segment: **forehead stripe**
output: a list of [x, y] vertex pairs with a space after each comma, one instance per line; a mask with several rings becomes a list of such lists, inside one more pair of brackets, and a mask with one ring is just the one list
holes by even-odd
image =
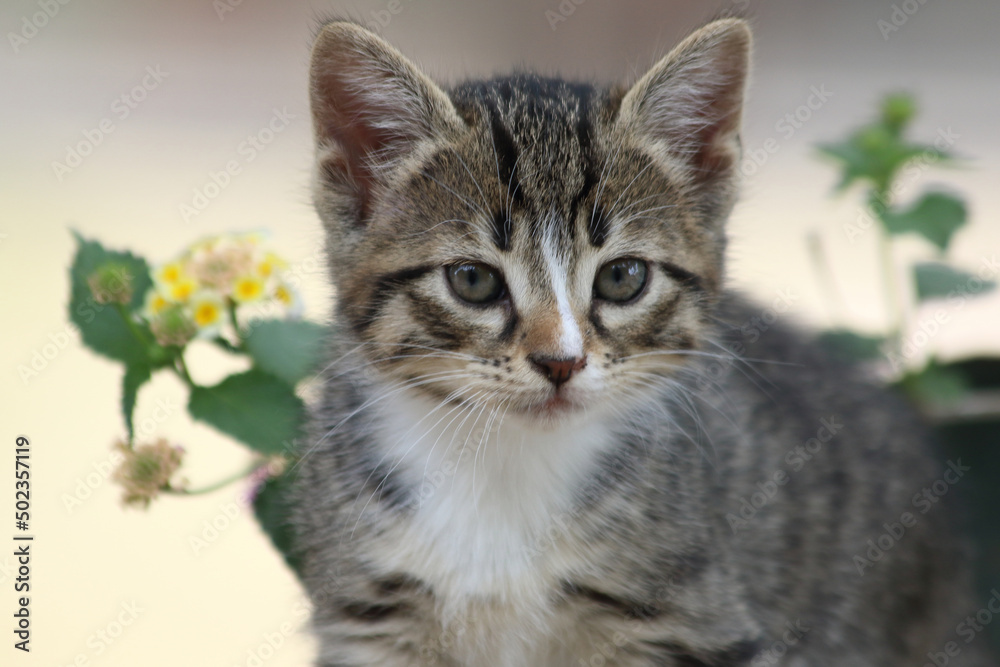
[[495, 212], [491, 221], [492, 239], [499, 250], [506, 251], [510, 248], [512, 231], [511, 210], [515, 204], [523, 204], [523, 197], [517, 175], [518, 152], [512, 136], [503, 124], [499, 110], [491, 105], [489, 109], [492, 145], [496, 162], [497, 175], [504, 208]]

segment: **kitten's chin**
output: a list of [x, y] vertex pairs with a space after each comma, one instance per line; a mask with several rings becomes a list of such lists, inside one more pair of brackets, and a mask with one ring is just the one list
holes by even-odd
[[586, 405], [563, 392], [554, 392], [550, 396], [527, 404], [519, 410], [523, 417], [544, 424], [553, 424], [568, 421], [585, 414]]

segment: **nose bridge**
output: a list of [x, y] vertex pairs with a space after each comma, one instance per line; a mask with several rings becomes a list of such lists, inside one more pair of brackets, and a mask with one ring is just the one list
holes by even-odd
[[572, 271], [570, 259], [557, 251], [552, 234], [548, 234], [543, 237], [538, 258], [537, 282], [533, 291], [539, 296], [527, 320], [525, 331], [525, 345], [527, 353], [555, 359], [581, 358], [584, 353], [580, 324], [573, 306]]
[[540, 285], [536, 288], [543, 296], [534, 303], [524, 319], [524, 325], [523, 346], [527, 355], [540, 355], [547, 358], [562, 357], [562, 333], [563, 329], [560, 315], [555, 296], [552, 292], [549, 285]]

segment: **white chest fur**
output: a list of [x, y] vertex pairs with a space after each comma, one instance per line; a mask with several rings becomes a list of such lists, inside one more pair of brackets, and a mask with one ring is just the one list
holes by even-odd
[[447, 607], [454, 603], [456, 613], [465, 602], [490, 600], [507, 604], [533, 604], [547, 593], [556, 573], [571, 566], [572, 554], [557, 546], [572, 528], [571, 498], [593, 469], [595, 456], [612, 445], [607, 426], [595, 419], [569, 420], [549, 428], [524, 418], [486, 410], [464, 413], [405, 396], [385, 406], [382, 436], [386, 465], [419, 490], [415, 513], [398, 534], [384, 565], [413, 573], [433, 585]]

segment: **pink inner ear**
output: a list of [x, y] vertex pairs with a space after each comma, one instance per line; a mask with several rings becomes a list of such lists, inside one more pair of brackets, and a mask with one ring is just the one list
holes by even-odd
[[324, 165], [327, 172], [334, 180], [349, 186], [356, 191], [362, 220], [367, 218], [373, 181], [372, 167], [369, 163], [369, 156], [386, 142], [386, 137], [373, 126], [360, 96], [351, 92], [351, 86], [338, 76], [331, 76], [322, 81], [322, 85], [316, 92], [317, 98], [324, 101], [324, 108], [316, 110], [316, 129], [318, 137], [326, 142], [333, 143], [338, 149], [337, 153], [329, 158]]
[[698, 133], [697, 149], [690, 159], [693, 168], [706, 178], [728, 169], [736, 158], [734, 142], [739, 128], [740, 111], [739, 100], [734, 100], [733, 92], [727, 88], [717, 91], [713, 91], [714, 95], [707, 104], [697, 110], [696, 115], [703, 119], [704, 124]]
[[406, 114], [418, 105], [406, 103], [414, 94], [405, 63], [396, 62], [391, 54], [381, 53], [370, 44], [359, 44], [352, 40], [356, 35], [343, 36], [320, 46], [314, 56], [311, 93], [315, 134], [319, 145], [334, 148], [325, 158], [323, 168], [330, 181], [353, 190], [362, 218], [366, 218], [371, 206], [372, 193], [380, 179], [382, 170], [398, 158], [414, 141], [407, 131], [420, 125]]

